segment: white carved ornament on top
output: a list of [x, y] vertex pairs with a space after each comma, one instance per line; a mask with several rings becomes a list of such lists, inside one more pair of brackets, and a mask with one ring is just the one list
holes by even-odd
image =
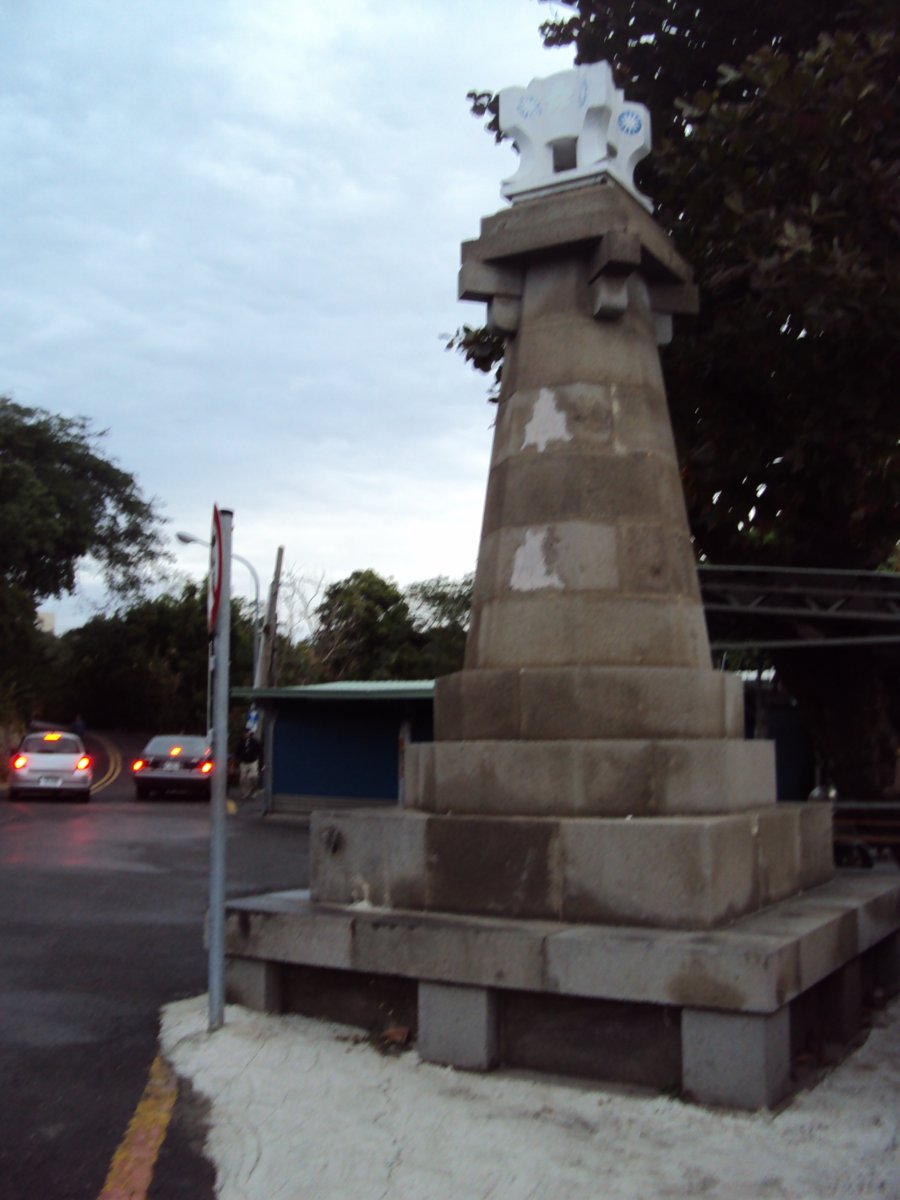
[[642, 105], [625, 100], [623, 90], [616, 88], [609, 62], [592, 64], [531, 81], [527, 88], [504, 88], [499, 94], [499, 123], [501, 131], [513, 141], [521, 158], [517, 172], [501, 184], [501, 195], [512, 201], [565, 188], [595, 177], [611, 176], [651, 212], [653, 203], [636, 188], [633, 177], [635, 167], [651, 150], [651, 127], [649, 111]]

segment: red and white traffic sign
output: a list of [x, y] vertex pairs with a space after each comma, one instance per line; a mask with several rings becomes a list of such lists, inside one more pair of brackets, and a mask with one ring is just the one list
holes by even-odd
[[210, 543], [210, 564], [209, 568], [207, 605], [208, 617], [208, 629], [210, 636], [214, 633], [218, 614], [222, 587], [223, 569], [223, 560], [221, 551], [222, 535], [221, 520], [218, 507], [214, 505]]

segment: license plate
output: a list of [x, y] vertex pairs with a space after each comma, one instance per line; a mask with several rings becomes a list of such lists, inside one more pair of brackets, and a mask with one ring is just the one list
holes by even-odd
[[179, 763], [175, 762], [167, 761], [163, 766], [163, 770], [168, 771], [179, 771], [181, 768]]
[[57, 778], [44, 776], [40, 778], [40, 786], [47, 787], [61, 787], [61, 779]]

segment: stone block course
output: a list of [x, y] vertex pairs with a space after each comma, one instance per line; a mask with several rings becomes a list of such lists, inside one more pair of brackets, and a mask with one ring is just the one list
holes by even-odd
[[760, 847], [760, 813], [765, 812], [787, 841], [797, 834], [794, 813], [771, 807], [722, 815], [610, 817], [451, 815], [395, 811], [316, 814], [312, 824], [312, 851], [316, 869], [313, 899], [322, 903], [548, 920], [709, 930], [771, 902]]
[[709, 648], [702, 606], [692, 601], [645, 595], [635, 597], [613, 596], [601, 592], [566, 594], [545, 590], [528, 594], [518, 593], [483, 603], [474, 615], [470, 638], [472, 666], [492, 668], [531, 666], [573, 666], [589, 663], [629, 666], [669, 666], [697, 667], [709, 662]]
[[419, 814], [398, 810], [350, 811], [313, 813], [310, 831], [310, 855], [313, 900], [320, 901], [394, 907], [425, 907], [425, 832], [427, 819]]
[[468, 670], [438, 679], [435, 686], [435, 741], [524, 739], [529, 740], [580, 739], [743, 738], [743, 693], [740, 678], [703, 668], [639, 667], [626, 666], [505, 668]]
[[[613, 448], [613, 389], [604, 385], [577, 384], [568, 387], [542, 388], [510, 395], [498, 409], [491, 460], [492, 465], [498, 465], [510, 458], [521, 454], [531, 461], [551, 446], [565, 445], [575, 439], [583, 449], [609, 453]], [[656, 447], [636, 447], [649, 450]]]
[[532, 460], [518, 456], [499, 463], [490, 471], [482, 535], [508, 527], [543, 527], [569, 521], [591, 524], [615, 522], [620, 520], [641, 521], [686, 535], [687, 529], [677, 464], [665, 456], [644, 451], [625, 454], [592, 455], [575, 448], [557, 448], [551, 445]]
[[[229, 900], [226, 923], [229, 956], [253, 959], [263, 950], [270, 961], [324, 967], [344, 958], [350, 945], [349, 970], [380, 974], [390, 961], [397, 975], [490, 986], [731, 1011], [774, 1012], [869, 949], [887, 961], [888, 987], [895, 978], [898, 918], [891, 931], [869, 944], [861, 939], [859, 914], [898, 912], [900, 883], [886, 876], [840, 877], [807, 894], [709, 931], [587, 925], [421, 912], [399, 912], [354, 906], [317, 905], [289, 894]], [[274, 926], [263, 942], [249, 913]], [[320, 940], [305, 934], [325, 917]], [[835, 936], [835, 921], [848, 917], [842, 936]], [[287, 933], [291, 922], [300, 933]]]
[[754, 909], [759, 903], [754, 861], [754, 834], [752, 818], [732, 816], [705, 818], [644, 818], [632, 821], [611, 819], [571, 820], [561, 823], [560, 836], [563, 878], [562, 919], [575, 923], [583, 921], [699, 929], [711, 928]]
[[[445, 742], [418, 745], [411, 748], [406, 801], [409, 808], [429, 811], [531, 816], [609, 816], [713, 814], [774, 805], [774, 753], [770, 742], [724, 739], [708, 742], [697, 740], [601, 739], [594, 740], [524, 741], [501, 740]], [[781, 863], [785, 857], [783, 824], [776, 819], [767, 823], [780, 838], [766, 855], [765, 865]], [[796, 868], [798, 821], [795, 815], [789, 847]]]
[[544, 937], [559, 928], [557, 924], [532, 922], [522, 925], [472, 916], [464, 920], [439, 914], [396, 912], [371, 912], [352, 924], [353, 968], [362, 972], [403, 974], [426, 980], [452, 980], [464, 984], [532, 990], [542, 988], [544, 979]]

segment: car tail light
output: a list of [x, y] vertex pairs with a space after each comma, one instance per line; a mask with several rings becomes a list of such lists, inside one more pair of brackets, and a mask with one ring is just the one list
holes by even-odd
[[137, 758], [132, 764], [132, 771], [136, 773], [140, 771], [144, 768], [146, 764], [143, 759]]
[[200, 769], [201, 773], [208, 774], [212, 772], [213, 768], [213, 762], [209, 760], [205, 760], [201, 765]]
[[27, 765], [27, 756], [23, 754], [17, 754], [12, 760], [12, 764], [13, 769], [19, 770], [23, 768]]
[[86, 771], [91, 766], [91, 760], [89, 756], [85, 755], [78, 759], [75, 767], [76, 771]]

